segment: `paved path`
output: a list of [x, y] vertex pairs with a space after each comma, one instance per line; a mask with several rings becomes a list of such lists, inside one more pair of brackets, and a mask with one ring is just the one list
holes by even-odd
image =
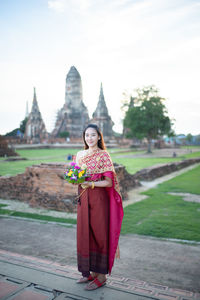
[[[112, 275], [156, 284], [169, 287], [187, 290], [195, 292], [200, 292], [200, 245], [188, 245], [160, 239], [134, 235], [120, 236], [120, 244], [121, 260], [116, 260], [113, 270]], [[75, 226], [70, 228], [56, 224], [22, 220], [13, 218], [6, 218], [0, 217], [0, 249], [17, 253], [24, 255], [28, 255], [39, 258], [46, 259], [65, 265], [76, 266], [76, 230]]]
[[127, 278], [120, 276], [108, 276], [106, 286], [103, 287], [94, 291], [85, 291], [84, 288], [85, 284], [77, 285], [76, 281], [80, 276], [75, 267], [68, 265], [64, 265], [48, 260], [42, 260], [34, 257], [21, 255], [14, 253], [0, 250], [0, 300], [51, 300], [49, 299], [59, 300], [70, 299], [79, 300], [83, 299], [88, 300], [96, 299], [103, 300], [146, 300], [150, 299], [169, 300], [185, 300], [200, 299], [200, 294], [185, 290], [171, 288], [157, 284], [149, 283], [135, 279]]

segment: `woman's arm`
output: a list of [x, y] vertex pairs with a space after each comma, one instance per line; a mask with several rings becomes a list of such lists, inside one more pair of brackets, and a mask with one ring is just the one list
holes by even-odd
[[[94, 181], [94, 187], [112, 187], [112, 179], [108, 177], [105, 177], [105, 179], [100, 181]], [[91, 187], [93, 186], [92, 182], [88, 181], [83, 182], [85, 183], [81, 183], [85, 186]]]

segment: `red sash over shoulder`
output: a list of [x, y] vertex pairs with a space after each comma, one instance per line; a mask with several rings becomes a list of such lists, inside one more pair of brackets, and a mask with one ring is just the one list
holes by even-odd
[[93, 153], [85, 156], [79, 159], [79, 165], [81, 166], [85, 164], [87, 167], [87, 172], [91, 177], [92, 181], [96, 179], [94, 177], [98, 176], [98, 174], [102, 174], [104, 176], [112, 178], [112, 187], [107, 187], [106, 189], [108, 193], [110, 201], [110, 207], [109, 230], [109, 274], [110, 274], [113, 266], [118, 244], [123, 216], [123, 211], [122, 200], [121, 196], [118, 182], [114, 167], [111, 159], [109, 153], [105, 150], [98, 150]]

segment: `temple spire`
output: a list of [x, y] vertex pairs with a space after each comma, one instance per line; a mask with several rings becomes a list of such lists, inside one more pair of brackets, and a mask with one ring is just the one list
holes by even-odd
[[36, 88], [34, 87], [33, 99], [31, 112], [34, 114], [38, 114], [36, 115], [40, 114], [40, 112], [37, 100], [36, 92]]
[[98, 125], [103, 133], [104, 136], [108, 138], [113, 136], [113, 133], [112, 128], [114, 124], [110, 116], [109, 115], [107, 107], [105, 100], [103, 91], [103, 87], [102, 82], [100, 86], [100, 91], [99, 98], [96, 109], [93, 114], [91, 122], [98, 124]]
[[36, 92], [36, 88], [34, 86], [34, 94], [33, 101], [37, 101]]
[[36, 92], [35, 86], [34, 88], [33, 99], [31, 112], [30, 113], [28, 116], [28, 120], [26, 124], [26, 127], [24, 136], [27, 140], [28, 141], [32, 141], [30, 142], [36, 143], [40, 142], [48, 136], [39, 108], [37, 101]]
[[58, 111], [56, 120], [55, 127], [52, 132], [52, 136], [59, 137], [62, 132], [66, 133], [67, 132], [70, 138], [82, 138], [82, 131], [84, 127], [88, 124], [89, 120], [88, 110], [83, 101], [82, 82], [81, 77], [78, 71], [75, 67], [76, 66], [72, 66], [66, 76], [65, 93], [65, 102], [62, 108]]
[[103, 105], [107, 106], [106, 105], [103, 91], [103, 86], [101, 81], [100, 89], [99, 102], [103, 102]]
[[28, 105], [28, 101], [26, 101], [26, 107], [25, 118], [27, 118], [29, 114]]
[[104, 99], [103, 90], [103, 86], [101, 81], [100, 90], [100, 96], [103, 96]]
[[103, 86], [101, 82], [100, 89], [100, 91], [98, 103], [95, 111], [93, 114], [93, 119], [96, 115], [96, 117], [107, 117], [108, 115], [108, 111], [104, 96], [103, 90]]

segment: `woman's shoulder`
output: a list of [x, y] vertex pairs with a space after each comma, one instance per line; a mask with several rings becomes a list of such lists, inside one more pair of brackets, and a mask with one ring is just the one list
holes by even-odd
[[106, 150], [101, 150], [100, 152], [101, 156], [105, 156], [110, 158], [110, 155], [108, 151]]
[[86, 155], [87, 154], [87, 150], [80, 150], [82, 151], [78, 151], [76, 155], [79, 159], [80, 158]]
[[101, 150], [101, 153], [108, 155], [109, 155], [109, 152], [106, 150]]
[[86, 150], [80, 150], [82, 151], [78, 151], [76, 155], [76, 162], [79, 166], [81, 163], [81, 159], [87, 154]]

